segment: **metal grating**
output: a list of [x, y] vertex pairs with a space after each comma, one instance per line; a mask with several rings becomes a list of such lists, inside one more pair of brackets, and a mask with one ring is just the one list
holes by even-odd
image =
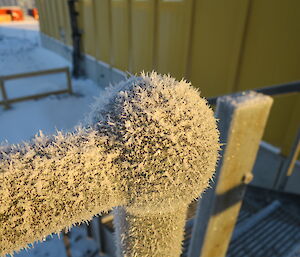
[[286, 210], [281, 205], [255, 224], [248, 230], [231, 242], [227, 253], [227, 257], [277, 257], [286, 256], [294, 246], [300, 243], [300, 217], [297, 216]]
[[[238, 218], [237, 225], [238, 225], [242, 223], [260, 210], [261, 207], [254, 204], [246, 199], [243, 202], [241, 211], [240, 212]], [[183, 246], [183, 250], [181, 256], [182, 257], [187, 257], [188, 255], [188, 251], [192, 234], [192, 230], [194, 222], [194, 221], [193, 217], [188, 217], [190, 218], [187, 222], [185, 228], [185, 234], [184, 239], [182, 245]]]
[[297, 250], [290, 255], [285, 257], [300, 257], [300, 244], [298, 247], [298, 250]]
[[[237, 222], [227, 253], [227, 257], [300, 257], [300, 199], [296, 196], [252, 187], [248, 187], [238, 218]], [[185, 231], [185, 237], [183, 243], [183, 252], [181, 257], [187, 257], [188, 250], [192, 233], [192, 229], [194, 221], [192, 216], [186, 224]]]
[[259, 207], [255, 205], [250, 201], [245, 198], [242, 204], [242, 206], [238, 217], [237, 224], [238, 225], [242, 223], [260, 210], [260, 207]]

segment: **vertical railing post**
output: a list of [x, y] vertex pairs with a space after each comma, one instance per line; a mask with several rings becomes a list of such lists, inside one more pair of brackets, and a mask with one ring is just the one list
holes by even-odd
[[104, 253], [104, 235], [103, 231], [102, 216], [99, 216], [98, 221], [99, 238], [99, 249], [100, 255]]
[[72, 54], [73, 62], [73, 76], [77, 78], [78, 77], [82, 75], [81, 58], [82, 60], [81, 45], [81, 33], [79, 29], [78, 24], [77, 18], [79, 14], [77, 10], [76, 9], [76, 2], [79, 0], [68, 0], [68, 6], [69, 10], [70, 22], [72, 32], [73, 50]]
[[272, 98], [264, 95], [251, 92], [228, 96], [220, 97], [217, 102], [216, 116], [219, 121], [219, 129], [221, 136], [222, 152], [212, 187], [204, 194], [198, 205], [188, 256], [191, 257], [210, 257], [212, 256], [221, 257], [225, 256], [231, 237], [241, 205], [246, 186], [251, 181], [252, 175], [252, 170], [263, 133], [272, 103]]
[[72, 257], [71, 248], [70, 240], [69, 235], [69, 233], [67, 232], [63, 232], [63, 241], [65, 246], [66, 254], [67, 257]]
[[4, 108], [7, 109], [11, 108], [10, 107], [7, 95], [4, 84], [4, 81], [1, 77], [0, 80], [0, 88], [4, 104]]
[[292, 175], [295, 164], [300, 152], [300, 129], [299, 127], [296, 137], [292, 146], [289, 154], [285, 159], [279, 172], [275, 181], [273, 188], [280, 191], [283, 191], [290, 176]]
[[68, 90], [69, 94], [72, 94], [73, 93], [72, 86], [71, 76], [69, 68], [66, 68], [67, 83]]

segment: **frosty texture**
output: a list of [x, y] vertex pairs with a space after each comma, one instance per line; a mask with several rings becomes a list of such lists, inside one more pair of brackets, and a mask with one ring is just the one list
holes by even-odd
[[114, 210], [114, 225], [116, 228], [116, 234], [117, 256], [134, 257], [179, 257], [182, 249], [182, 241], [184, 237], [184, 229], [186, 218], [186, 214], [187, 206], [182, 206], [178, 209], [170, 212], [170, 211], [160, 214], [152, 214], [136, 215], [128, 213], [124, 208], [119, 207]]
[[0, 155], [0, 256], [20, 249], [37, 240], [41, 240], [51, 233], [59, 233], [62, 229], [70, 227], [77, 222], [81, 222], [91, 220], [93, 216], [103, 211], [108, 211], [114, 206], [122, 204], [122, 199], [116, 196], [114, 177], [118, 167], [112, 165], [112, 160], [118, 152], [113, 153], [109, 151], [110, 146], [107, 137], [91, 129], [79, 129], [74, 133], [63, 134], [59, 132], [54, 138], [48, 138], [42, 135], [37, 137], [29, 144], [18, 145], [7, 148]]
[[[117, 174], [121, 191], [126, 199], [126, 209], [133, 213], [156, 212], [160, 213], [171, 210], [190, 202], [199, 196], [208, 185], [214, 171], [218, 155], [219, 145], [218, 140], [219, 136], [215, 118], [205, 99], [201, 98], [199, 92], [184, 80], [179, 82], [169, 76], [162, 76], [155, 73], [148, 75], [142, 74], [140, 78], [132, 79], [129, 84], [124, 83], [117, 94], [110, 94], [110, 98], [106, 96], [107, 102], [107, 108], [97, 109], [97, 101], [90, 118], [92, 123], [101, 120], [97, 125], [99, 130], [105, 130], [108, 137], [116, 138], [113, 144], [121, 152], [114, 162], [119, 171]], [[98, 102], [103, 103], [102, 98]]]
[[151, 73], [132, 78], [113, 87], [107, 89], [106, 93], [96, 101], [84, 127], [79, 128], [74, 132], [65, 134], [60, 132], [54, 137], [39, 136], [30, 143], [3, 148], [0, 154], [0, 255], [13, 252], [36, 240], [40, 240], [49, 234], [58, 232], [75, 224], [92, 218], [92, 216], [120, 205], [117, 210], [123, 210], [122, 214], [117, 212], [117, 238], [122, 239], [118, 244], [119, 254], [126, 256], [167, 256], [161, 246], [171, 250], [169, 257], [179, 256], [181, 248], [178, 244], [183, 236], [183, 227], [187, 205], [207, 188], [214, 172], [219, 150], [218, 133], [213, 111], [208, 107], [207, 103], [191, 85], [185, 81], [177, 81], [170, 77]]

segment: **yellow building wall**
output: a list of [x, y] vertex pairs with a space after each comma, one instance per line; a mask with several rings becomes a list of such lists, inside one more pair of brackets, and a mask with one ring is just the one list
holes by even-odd
[[47, 3], [49, 6], [49, 15], [51, 18], [51, 23], [50, 25], [53, 37], [58, 40], [61, 40], [60, 36], [60, 32], [59, 15], [57, 8], [57, 5], [56, 0], [50, 0], [52, 1], [47, 1]]
[[60, 0], [52, 0], [54, 3], [55, 8], [57, 17], [58, 29], [58, 34], [59, 40], [63, 42], [65, 44], [67, 44], [66, 33], [66, 28], [64, 16], [65, 16], [63, 4], [64, 1]]
[[111, 64], [111, 50], [112, 52], [111, 45], [111, 13], [110, 0], [95, 0], [94, 5], [95, 28], [94, 33], [95, 31], [96, 37], [96, 58], [106, 63]]
[[39, 5], [38, 3], [39, 16], [40, 24], [43, 24], [42, 28], [42, 32], [46, 34], [50, 35], [49, 31], [50, 29], [50, 23], [49, 25], [50, 19], [47, 14], [47, 4], [45, 0], [38, 0]]
[[191, 45], [191, 51], [188, 70], [187, 69], [188, 78], [192, 81], [194, 86], [199, 88], [204, 96], [209, 97], [227, 94], [233, 91], [236, 72], [243, 39], [243, 35], [248, 13], [249, 0], [212, 1], [202, 0], [194, 1], [193, 23]]
[[170, 1], [160, 0], [158, 2], [157, 29], [156, 50], [155, 67], [158, 72], [163, 73], [169, 73], [173, 76], [180, 78], [185, 76], [186, 70], [190, 36], [192, 11], [192, 0]]
[[63, 27], [65, 34], [65, 38], [67, 46], [68, 45], [72, 45], [72, 34], [70, 21], [70, 17], [69, 13], [68, 4], [67, 0], [60, 0], [61, 4], [62, 12], [64, 16], [63, 18], [64, 22], [63, 20], [64, 27]]
[[111, 32], [112, 37], [111, 46], [112, 47], [111, 52], [111, 64], [115, 67], [124, 71], [130, 71], [129, 66], [130, 61], [129, 58], [129, 42], [130, 38], [129, 31], [130, 4], [130, 0], [111, 0]]
[[[143, 70], [148, 71], [154, 69], [162, 73], [169, 73], [179, 79], [183, 77], [191, 81], [193, 85], [201, 90], [203, 96], [210, 97], [248, 89], [300, 80], [300, 24], [299, 20], [300, 0], [232, 0], [228, 1], [208, 0], [79, 0], [77, 6], [79, 27], [83, 30], [82, 43], [84, 52], [116, 68], [134, 73], [138, 73]], [[284, 153], [287, 154], [300, 123], [300, 95], [287, 95], [275, 97], [275, 101], [266, 130], [264, 139], [274, 145], [282, 148]], [[66, 38], [67, 44], [71, 44], [71, 35], [69, 19], [65, 0], [56, 0], [50, 1], [38, 0], [38, 6], [41, 12], [41, 26], [42, 32], [60, 40], [59, 27], [63, 28], [68, 32]], [[55, 11], [55, 8], [60, 8], [65, 11]], [[64, 12], [64, 18], [60, 17]]]
[[[45, 0], [40, 0], [41, 4], [41, 11], [39, 8], [39, 12], [43, 12], [44, 14], [46, 27], [46, 31], [45, 34], [49, 36], [54, 37], [53, 32], [52, 34], [53, 28], [53, 26], [52, 21], [53, 17], [51, 17], [50, 9], [50, 5], [49, 1]], [[44, 16], [40, 17], [40, 20], [44, 18], [42, 17]], [[43, 22], [42, 20], [41, 22]]]
[[146, 71], [150, 71], [154, 69], [154, 50], [156, 34], [155, 22], [157, 15], [156, 1], [154, 0], [145, 1], [133, 0], [131, 3], [131, 42], [130, 50], [131, 52], [131, 62], [130, 66], [133, 73], [137, 73], [143, 70]]
[[[300, 9], [300, 1], [294, 0], [288, 0], [284, 2], [279, 0], [252, 1], [251, 9], [243, 51], [237, 76], [237, 90], [243, 90], [288, 82], [295, 81], [300, 79], [300, 25], [299, 19]], [[295, 95], [275, 97], [273, 108], [270, 116], [265, 135], [266, 140], [278, 146], [282, 147], [284, 152], [287, 153], [290, 147], [290, 142], [296, 134], [296, 131], [300, 124], [300, 110], [299, 105], [300, 95]], [[298, 114], [297, 118], [293, 118], [294, 109]]]
[[83, 49], [85, 53], [90, 55], [92, 56], [96, 56], [96, 35], [97, 29], [96, 31], [95, 26], [94, 7], [94, 1], [92, 0], [81, 0], [80, 4], [79, 15], [81, 22], [80, 26], [81, 25], [80, 29], [82, 30], [82, 39]]

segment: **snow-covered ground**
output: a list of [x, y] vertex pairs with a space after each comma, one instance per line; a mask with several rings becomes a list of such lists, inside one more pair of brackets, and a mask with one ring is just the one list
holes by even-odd
[[[71, 130], [84, 116], [89, 110], [89, 106], [93, 101], [93, 99], [101, 93], [102, 89], [90, 80], [84, 79], [72, 79], [74, 95], [65, 95], [51, 96], [37, 100], [26, 101], [13, 104], [11, 109], [5, 111], [0, 104], [0, 143], [6, 140], [10, 143], [17, 143], [31, 139], [40, 129], [46, 134], [55, 132], [56, 129], [61, 130]], [[6, 75], [61, 67], [70, 66], [70, 63], [58, 55], [41, 47], [39, 39], [38, 23], [34, 21], [27, 21], [2, 24], [0, 27], [0, 75]], [[7, 81], [5, 85], [9, 99], [10, 98], [22, 96], [65, 88], [66, 86], [65, 74], [57, 74]], [[35, 243], [33, 248], [29, 250], [24, 250], [14, 256], [19, 257], [65, 257], [66, 253], [63, 241], [56, 235], [47, 237], [46, 241], [42, 243]], [[97, 250], [96, 242], [87, 238], [86, 231], [83, 226], [72, 228], [70, 233], [71, 251], [73, 257], [92, 256]], [[2, 101], [2, 96], [0, 92], [0, 98]]]
[[[73, 78], [72, 82], [74, 91], [74, 96], [66, 95], [51, 96], [38, 100], [26, 101], [18, 103], [12, 104], [12, 109], [6, 111], [0, 105], [0, 142], [6, 140], [10, 143], [17, 143], [32, 138], [40, 129], [46, 134], [55, 132], [56, 129], [61, 130], [68, 130], [74, 127], [79, 121], [83, 119], [85, 113], [89, 111], [89, 106], [93, 99], [101, 93], [101, 88], [93, 83], [91, 80], [81, 79], [77, 80]], [[39, 44], [38, 30], [24, 29], [25, 25], [21, 26], [21, 30], [10, 25], [0, 26], [0, 76], [19, 73], [63, 67], [70, 66], [69, 62], [49, 50], [42, 48]], [[5, 87], [9, 98], [11, 98], [62, 89], [67, 87], [65, 75], [63, 74], [56, 74], [5, 81]], [[30, 29], [35, 27], [29, 24]], [[23, 39], [20, 35], [24, 35]], [[2, 96], [0, 93], [1, 100]]]

